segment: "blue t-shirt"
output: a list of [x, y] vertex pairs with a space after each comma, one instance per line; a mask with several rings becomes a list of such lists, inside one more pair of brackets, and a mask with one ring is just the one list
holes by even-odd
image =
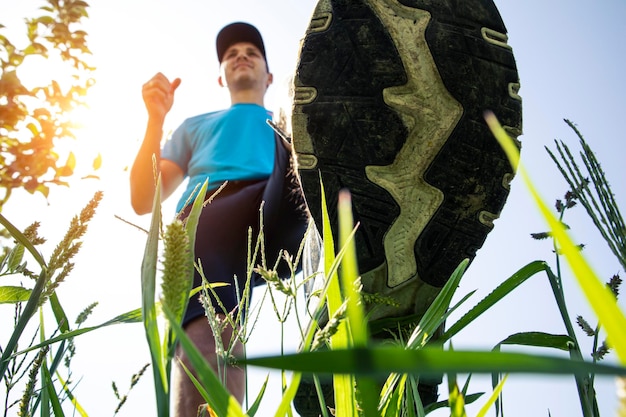
[[209, 189], [215, 189], [228, 180], [248, 180], [268, 178], [273, 170], [275, 154], [275, 145], [274, 132], [266, 121], [272, 117], [272, 113], [263, 107], [256, 104], [240, 103], [223, 110], [203, 114], [186, 119], [174, 132], [172, 136], [165, 144], [161, 153], [162, 158], [170, 160], [178, 165], [189, 179], [188, 185], [178, 203], [176, 211], [182, 210], [188, 201], [193, 201], [193, 191], [209, 179]]

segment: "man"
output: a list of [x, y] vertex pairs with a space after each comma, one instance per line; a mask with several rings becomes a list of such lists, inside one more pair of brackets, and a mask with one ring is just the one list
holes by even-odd
[[[461, 261], [473, 258], [492, 228], [506, 200], [514, 171], [483, 119], [484, 111], [493, 111], [511, 135], [521, 135], [521, 103], [519, 79], [511, 47], [507, 43], [506, 29], [493, 0], [410, 1], [368, 0], [319, 0], [302, 43], [294, 83], [293, 134], [299, 177], [313, 221], [322, 229], [321, 178], [329, 210], [334, 238], [338, 237], [336, 213], [332, 208], [342, 187], [352, 192], [352, 208], [359, 227], [354, 237], [363, 292], [378, 295], [370, 300], [391, 299], [393, 303], [365, 303], [371, 328], [381, 330], [374, 338], [390, 338], [388, 328], [411, 332]], [[305, 379], [295, 399], [295, 408], [302, 417], [317, 417], [321, 411], [314, 385]], [[439, 378], [419, 381], [420, 398], [425, 405], [437, 401]], [[333, 387], [323, 384], [324, 394]]]
[[[220, 186], [227, 184], [203, 210], [197, 230], [195, 257], [200, 259], [204, 274], [210, 282], [225, 282], [231, 285], [215, 289], [220, 303], [213, 299], [213, 305], [219, 316], [235, 312], [243, 295], [246, 281], [248, 229], [259, 230], [259, 210], [263, 203], [263, 226], [268, 260], [271, 266], [282, 248], [295, 255], [303, 236], [308, 222], [301, 195], [292, 175], [288, 146], [274, 132], [267, 122], [273, 115], [264, 108], [264, 96], [273, 79], [268, 67], [263, 40], [258, 30], [248, 23], [236, 22], [223, 28], [218, 35], [216, 43], [220, 69], [219, 84], [230, 92], [231, 106], [227, 109], [187, 118], [161, 149], [164, 119], [173, 105], [175, 91], [182, 81], [177, 78], [171, 81], [160, 72], [145, 84], [142, 92], [148, 115], [148, 122], [144, 139], [133, 165], [130, 176], [132, 206], [139, 215], [151, 212], [155, 188], [153, 158], [161, 175], [163, 199], [169, 197], [187, 176], [190, 180], [176, 208], [182, 218], [188, 215], [196, 187], [209, 180], [209, 195]], [[215, 368], [217, 364], [215, 340], [199, 299], [192, 298], [182, 322], [186, 333]], [[199, 405], [205, 402], [187, 377], [177, 365], [173, 379], [174, 406], [177, 417], [196, 416]], [[242, 402], [244, 394], [244, 369], [228, 368], [226, 378], [228, 390]], [[221, 336], [226, 346], [233, 337], [233, 328], [227, 327]], [[236, 340], [233, 355], [242, 354], [242, 345]], [[201, 275], [196, 271], [194, 287], [201, 285]], [[179, 348], [177, 354], [187, 363], [184, 352]]]

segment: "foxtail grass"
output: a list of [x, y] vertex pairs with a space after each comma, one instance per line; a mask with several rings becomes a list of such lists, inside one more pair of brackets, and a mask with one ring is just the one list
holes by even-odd
[[[84, 236], [102, 198], [102, 192], [97, 192], [85, 207], [72, 219], [65, 235], [52, 252], [47, 260], [37, 247], [47, 240], [38, 235], [39, 222], [34, 222], [22, 232], [0, 213], [0, 223], [14, 242], [13, 246], [3, 246], [4, 254], [0, 261], [0, 279], [22, 276], [21, 285], [0, 285], [0, 304], [15, 304], [13, 329], [8, 340], [0, 343], [0, 376], [6, 388], [4, 401], [5, 407], [4, 415], [18, 415], [62, 416], [70, 410], [72, 414], [86, 416], [87, 412], [74, 394], [76, 383], [70, 366], [76, 350], [74, 337], [114, 324], [139, 322], [140, 309], [124, 314], [97, 326], [83, 326], [98, 303], [91, 303], [79, 313], [73, 325], [66, 314], [57, 290], [69, 277], [74, 267], [74, 261], [81, 248]], [[10, 398], [14, 391], [20, 387], [22, 391], [21, 400], [12, 402]], [[52, 310], [53, 322], [44, 310]], [[35, 328], [33, 335], [27, 335], [32, 324]], [[35, 266], [28, 264], [34, 260]]]

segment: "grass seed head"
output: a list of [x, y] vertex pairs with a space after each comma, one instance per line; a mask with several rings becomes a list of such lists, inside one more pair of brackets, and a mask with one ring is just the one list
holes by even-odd
[[184, 226], [180, 220], [176, 220], [167, 227], [164, 237], [164, 253], [162, 287], [162, 299], [163, 305], [169, 309], [176, 317], [182, 317], [183, 312], [190, 288], [190, 282], [193, 272], [193, 266], [191, 262], [189, 239]]

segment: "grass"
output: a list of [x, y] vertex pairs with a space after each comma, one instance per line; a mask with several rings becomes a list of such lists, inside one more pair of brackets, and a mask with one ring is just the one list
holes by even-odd
[[[332, 375], [335, 392], [335, 416], [380, 415], [425, 415], [428, 411], [423, 408], [414, 392], [419, 377], [448, 373], [450, 385], [450, 400], [434, 407], [449, 406], [453, 416], [467, 415], [464, 408], [466, 388], [459, 390], [454, 376], [458, 373], [489, 373], [494, 375], [494, 393], [485, 403], [479, 415], [483, 415], [489, 407], [496, 405], [504, 412], [497, 400], [503, 384], [498, 375], [513, 372], [574, 375], [578, 384], [583, 416], [594, 416], [598, 414], [594, 391], [589, 388], [595, 374], [623, 375], [626, 371], [622, 365], [607, 365], [584, 361], [564, 300], [559, 274], [554, 274], [546, 262], [534, 262], [523, 267], [449, 327], [436, 343], [442, 346], [456, 334], [530, 278], [545, 273], [550, 280], [568, 335], [558, 335], [533, 332], [515, 334], [501, 342], [493, 351], [483, 352], [456, 351], [450, 348], [428, 347], [427, 342], [449, 314], [467, 301], [467, 296], [454, 307], [450, 303], [466, 265], [462, 264], [403, 346], [384, 346], [374, 344], [369, 338], [358, 290], [358, 274], [352, 236], [351, 208], [348, 194], [342, 194], [339, 202], [341, 247], [337, 255], [332, 245], [333, 239], [324, 239], [324, 272], [326, 285], [322, 295], [330, 319], [328, 323], [335, 326], [331, 333], [322, 328], [319, 332], [332, 334], [327, 342], [330, 350], [310, 351], [315, 326], [310, 326], [304, 338], [302, 351], [296, 354], [242, 359], [237, 363], [294, 371], [291, 385], [285, 390], [283, 399], [276, 412], [276, 416], [289, 415], [291, 403], [302, 373]], [[527, 180], [528, 188], [545, 218], [560, 251], [576, 272], [576, 278], [593, 306], [619, 358], [624, 347], [624, 315], [617, 305], [615, 295], [599, 279], [569, 237], [561, 222], [551, 212], [537, 194], [531, 182]], [[570, 359], [544, 354], [534, 355], [500, 351], [500, 345], [533, 346], [570, 352]], [[519, 163], [519, 155], [511, 150], [516, 149], [494, 119], [487, 119], [511, 160], [525, 179], [527, 175]], [[373, 380], [385, 375], [389, 379], [381, 394]], [[329, 236], [331, 228], [325, 212], [324, 236]], [[217, 410], [212, 402], [208, 401], [210, 407]], [[342, 274], [337, 273], [340, 263]]]
[[[221, 366], [236, 364], [282, 370], [282, 400], [275, 408], [274, 416], [292, 416], [291, 404], [303, 374], [331, 375], [335, 389], [333, 416], [422, 416], [446, 406], [453, 417], [467, 416], [466, 405], [475, 401], [481, 406], [476, 416], [483, 416], [495, 406], [499, 415], [505, 413], [500, 397], [508, 374], [521, 372], [542, 375], [574, 375], [583, 417], [599, 416], [593, 383], [596, 375], [616, 375], [621, 386], [626, 386], [626, 318], [615, 300], [620, 280], [612, 278], [607, 285], [593, 271], [564, 226], [563, 217], [575, 200], [584, 207], [620, 264], [625, 267], [624, 223], [598, 161], [578, 130], [571, 124], [581, 141], [580, 164], [565, 143], [556, 143], [556, 151], [547, 150], [572, 189], [564, 203], [557, 204], [557, 214], [540, 198], [513, 145], [492, 115], [486, 118], [546, 220], [548, 231], [541, 236], [555, 240], [555, 270], [546, 261], [535, 261], [521, 267], [484, 298], [470, 306], [471, 294], [455, 295], [468, 263], [462, 262], [425, 315], [407, 337], [395, 344], [376, 344], [370, 337], [362, 306], [353, 238], [354, 230], [349, 193], [342, 193], [339, 202], [339, 247], [334, 249], [328, 214], [324, 213], [324, 245], [323, 288], [316, 294], [323, 302], [316, 308], [304, 309], [309, 317], [301, 317], [297, 294], [313, 276], [297, 278], [295, 267], [303, 253], [285, 255], [270, 266], [263, 255], [263, 232], [256, 241], [250, 238], [249, 276], [256, 272], [268, 280], [263, 302], [271, 302], [281, 329], [288, 316], [295, 313], [302, 345], [298, 353], [232, 359], [228, 340], [220, 354]], [[71, 264], [100, 198], [98, 194], [76, 218], [48, 260], [36, 248], [41, 241], [35, 225], [22, 232], [0, 214], [0, 221], [15, 244], [7, 245], [0, 264], [0, 278], [22, 276], [32, 285], [0, 285], [0, 302], [15, 305], [13, 328], [10, 338], [1, 345], [0, 373], [7, 389], [4, 415], [35, 415], [48, 416], [89, 415], [73, 393], [72, 371], [59, 365], [71, 362], [74, 337], [120, 323], [143, 323], [150, 354], [158, 416], [169, 416], [170, 374], [175, 343], [181, 343], [198, 373], [196, 384], [208, 404], [199, 414], [223, 416], [254, 416], [265, 396], [265, 385], [257, 392], [248, 392], [249, 402], [242, 406], [224, 389], [224, 372], [214, 372], [186, 337], [179, 324], [190, 293], [194, 262], [191, 251], [205, 187], [187, 220], [163, 227], [157, 194], [142, 267], [142, 307], [95, 326], [83, 326], [94, 306], [87, 306], [75, 325], [71, 325], [56, 291], [71, 270]], [[567, 334], [524, 332], [511, 335], [489, 351], [467, 351], [453, 349], [454, 336], [534, 277], [548, 278]], [[561, 260], [568, 263], [599, 321], [593, 327], [584, 319], [571, 320], [563, 290]], [[424, 408], [416, 392], [419, 378], [447, 374], [449, 398]], [[460, 385], [457, 374], [492, 374], [494, 390], [488, 395], [470, 392], [470, 378]], [[235, 336], [246, 343], [259, 318], [252, 308], [247, 316], [230, 318], [242, 330]], [[593, 339], [592, 360], [586, 360], [575, 330], [579, 326]], [[500, 350], [502, 345], [540, 347], [538, 355]], [[462, 313], [436, 340], [432, 336], [452, 312]], [[277, 279], [277, 262], [287, 262], [292, 272], [288, 280]], [[600, 362], [609, 347], [616, 353], [617, 365]], [[626, 392], [618, 391], [620, 402], [619, 416], [626, 416]], [[43, 306], [50, 306], [54, 319], [51, 323], [41, 311]], [[22, 394], [18, 400], [9, 400], [9, 393], [19, 389]], [[37, 268], [26, 267], [25, 256], [32, 258]], [[156, 299], [158, 279], [162, 279], [161, 298]], [[143, 368], [132, 380], [131, 387], [147, 369]], [[164, 256], [158, 257], [160, 244], [164, 245]], [[120, 409], [128, 394], [119, 396]], [[277, 293], [287, 295], [281, 305]], [[375, 381], [386, 380], [382, 389]], [[607, 343], [600, 341], [606, 333]], [[557, 353], [568, 352], [569, 358]]]

